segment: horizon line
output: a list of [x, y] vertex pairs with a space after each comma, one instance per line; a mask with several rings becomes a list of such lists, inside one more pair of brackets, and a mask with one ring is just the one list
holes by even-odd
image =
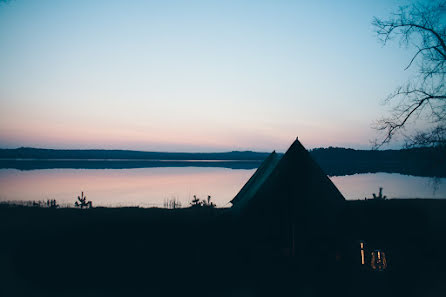
[[[115, 151], [132, 152], [155, 153], [183, 154], [212, 154], [235, 153], [255, 153], [268, 154], [274, 151], [281, 154], [285, 153], [286, 151], [279, 151], [275, 150], [269, 151], [238, 150], [224, 151], [219, 151], [203, 152], [197, 151], [193, 152], [179, 151], [157, 151], [126, 149], [116, 149], [94, 148], [48, 148], [36, 147], [20, 146], [22, 147], [8, 148], [4, 148], [0, 147], [0, 150], [9, 150], [30, 149], [43, 150], [66, 151]], [[347, 147], [331, 146], [326, 147], [317, 147], [309, 149], [305, 148], [309, 151], [312, 151], [318, 149], [342, 149], [360, 151], [397, 151], [402, 150], [413, 149], [415, 148], [407, 148], [403, 147], [396, 149], [372, 149], [374, 148], [366, 149], [358, 149]], [[429, 147], [418, 147], [421, 148], [431, 148]]]

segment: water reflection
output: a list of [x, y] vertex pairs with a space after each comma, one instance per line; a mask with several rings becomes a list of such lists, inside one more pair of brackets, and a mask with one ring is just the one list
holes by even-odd
[[[21, 171], [13, 169], [0, 169], [0, 201], [37, 200], [57, 199], [58, 204], [72, 206], [80, 192], [84, 191], [95, 206], [140, 206], [145, 207], [156, 206], [161, 207], [166, 199], [177, 198], [185, 207], [191, 201], [194, 194], [203, 199], [208, 195], [212, 195], [212, 201], [219, 206], [229, 206], [229, 202], [246, 182], [256, 169], [245, 170], [209, 167], [166, 167], [164, 168], [107, 169], [53, 169], [26, 171]], [[377, 192], [379, 187], [383, 187], [385, 195], [390, 198], [446, 198], [446, 178], [441, 179], [437, 191], [433, 191], [432, 178], [408, 176], [397, 174], [379, 173], [375, 174], [359, 174], [348, 176], [330, 177], [346, 199], [361, 199], [368, 197]]]
[[194, 167], [173, 168], [153, 168], [106, 170], [53, 169], [47, 170], [21, 171], [12, 169], [0, 170], [0, 200], [4, 201], [56, 199], [61, 204], [74, 204], [77, 197], [83, 190], [95, 206], [162, 206], [165, 199], [176, 198], [180, 200], [183, 206], [188, 204], [194, 195], [203, 198], [212, 195], [212, 201], [219, 206], [223, 206], [228, 203], [253, 173], [254, 170], [233, 170], [224, 168]]
[[412, 176], [404, 175], [393, 173], [370, 173], [368, 174], [357, 174], [346, 176], [335, 176], [330, 178], [333, 182], [347, 199], [358, 199], [371, 198], [373, 193], [378, 193], [379, 187], [383, 187], [383, 194], [390, 198], [446, 198], [446, 178], [435, 178]]

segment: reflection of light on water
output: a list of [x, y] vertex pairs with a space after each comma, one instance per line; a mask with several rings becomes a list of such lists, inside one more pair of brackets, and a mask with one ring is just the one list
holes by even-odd
[[39, 200], [54, 199], [63, 204], [73, 204], [81, 191], [85, 192], [93, 202], [95, 206], [123, 206], [162, 207], [166, 198], [178, 197], [184, 207], [188, 205], [193, 194], [203, 198], [210, 194], [214, 202], [219, 206], [223, 206], [231, 200], [252, 174], [254, 170], [234, 170], [223, 168], [201, 167], [170, 167], [168, 168], [155, 168], [104, 170], [86, 169], [58, 169], [23, 171], [9, 169], [0, 171], [0, 194], [2, 201], [11, 200]]
[[382, 187], [388, 198], [446, 198], [446, 178], [437, 178], [436, 184], [435, 188], [432, 183], [433, 178], [425, 177], [407, 176], [407, 175], [383, 173], [377, 173], [375, 174], [358, 174], [347, 176], [339, 176], [331, 177], [331, 179], [341, 192], [347, 199], [364, 199], [365, 197], [369, 197], [380, 187]]
[[[12, 169], [0, 169], [0, 201], [16, 200], [39, 200], [56, 199], [61, 206], [73, 205], [77, 197], [83, 190], [95, 206], [124, 206], [163, 207], [164, 201], [174, 198], [181, 202], [182, 206], [188, 206], [194, 194], [203, 199], [210, 195], [217, 206], [229, 206], [228, 202], [233, 198], [254, 172], [256, 170], [237, 170], [225, 168], [207, 167], [162, 167], [156, 168], [121, 169], [54, 169], [23, 171]], [[388, 198], [398, 197], [403, 198], [446, 198], [446, 179], [442, 178], [435, 193], [431, 185], [433, 179], [395, 174], [377, 173], [379, 174], [361, 174], [331, 178], [344, 196], [348, 199], [363, 199], [370, 196], [381, 186]]]

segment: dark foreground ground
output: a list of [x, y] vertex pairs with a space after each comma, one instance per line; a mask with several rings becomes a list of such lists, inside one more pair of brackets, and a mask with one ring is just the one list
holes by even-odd
[[[252, 230], [253, 223], [235, 217], [226, 209], [182, 209], [176, 210], [131, 208], [57, 209], [0, 206], [0, 296], [446, 296], [446, 200], [390, 200], [386, 201], [356, 201], [346, 202], [329, 234], [313, 233], [310, 225], [297, 240], [294, 254], [284, 249], [278, 249], [261, 236], [263, 230]], [[386, 252], [389, 267], [383, 272], [376, 272], [359, 264], [360, 258], [358, 240], [364, 240], [370, 248], [378, 248]]]

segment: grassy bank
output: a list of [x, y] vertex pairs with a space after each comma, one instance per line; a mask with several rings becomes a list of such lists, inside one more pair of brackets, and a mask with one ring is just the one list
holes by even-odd
[[[301, 296], [322, 296], [342, 294], [342, 296], [377, 296], [418, 296], [422, 293], [435, 294], [444, 290], [446, 259], [444, 248], [446, 244], [446, 200], [409, 200], [365, 201], [348, 201], [334, 222], [336, 234], [314, 234], [309, 226], [298, 242], [298, 253], [293, 257], [282, 254], [266, 241], [257, 239], [239, 218], [232, 216], [228, 209], [192, 208], [170, 210], [166, 209], [117, 208], [63, 209], [0, 206], [1, 265], [0, 274], [2, 296], [173, 296], [192, 294], [204, 296], [287, 296], [291, 294]], [[386, 272], [362, 271], [357, 264], [358, 252], [357, 239], [365, 240], [368, 246], [385, 250], [388, 257], [388, 268]]]

